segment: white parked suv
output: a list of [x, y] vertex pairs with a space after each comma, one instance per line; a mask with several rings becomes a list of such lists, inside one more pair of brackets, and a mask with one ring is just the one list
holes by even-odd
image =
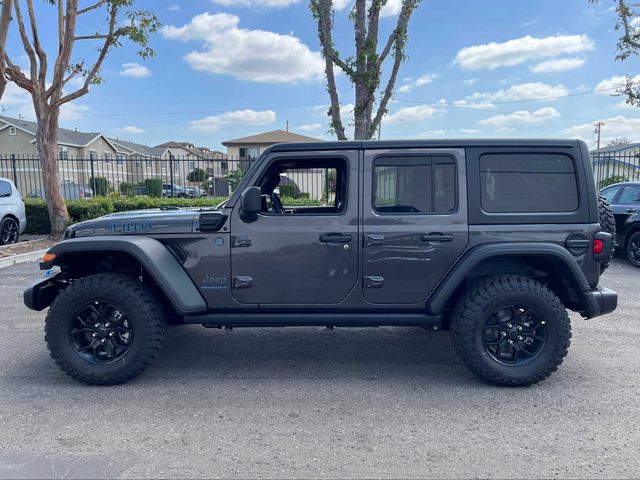
[[0, 245], [12, 244], [18, 242], [19, 237], [25, 230], [27, 223], [25, 211], [25, 205], [21, 196], [14, 184], [11, 180], [0, 177]]

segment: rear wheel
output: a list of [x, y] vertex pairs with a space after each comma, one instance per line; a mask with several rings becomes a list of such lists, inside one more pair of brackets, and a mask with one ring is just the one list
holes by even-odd
[[[606, 199], [602, 194], [598, 193], [598, 205], [599, 223], [602, 231], [612, 234], [612, 250], [611, 254], [613, 255], [614, 246], [616, 237], [616, 226], [615, 219], [612, 208], [608, 203]], [[609, 262], [601, 262], [601, 274], [609, 267]]]
[[627, 242], [626, 252], [628, 260], [632, 265], [636, 267], [640, 267], [640, 231], [637, 231], [630, 236]]
[[514, 387], [531, 385], [544, 379], [557, 369], [567, 354], [571, 335], [569, 318], [562, 302], [552, 291], [542, 284], [530, 278], [515, 276], [500, 276], [486, 279], [476, 284], [465, 293], [456, 306], [451, 318], [451, 335], [456, 352], [463, 362], [481, 379], [492, 384]]
[[15, 219], [10, 217], [5, 217], [0, 224], [0, 245], [5, 245], [14, 244], [18, 242], [19, 238], [19, 224]]
[[132, 276], [113, 273], [101, 273], [74, 281], [60, 293], [51, 306], [45, 322], [45, 339], [51, 355], [60, 368], [70, 376], [85, 383], [104, 385], [123, 383], [140, 374], [156, 357], [164, 340], [166, 321], [151, 292]]

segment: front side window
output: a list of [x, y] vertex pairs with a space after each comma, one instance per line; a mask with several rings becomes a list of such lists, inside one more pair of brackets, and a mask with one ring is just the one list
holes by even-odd
[[0, 180], [0, 198], [5, 197], [10, 197], [12, 193], [11, 189], [11, 185], [8, 182]]
[[262, 211], [266, 214], [300, 215], [305, 214], [335, 214], [342, 213], [346, 206], [347, 185], [346, 164], [343, 160], [335, 159], [326, 159], [310, 160], [295, 160], [277, 161], [272, 163], [257, 183], [262, 193]]
[[569, 212], [575, 211], [578, 206], [578, 193], [574, 163], [570, 157], [562, 154], [524, 153], [486, 154], [480, 157], [480, 170], [481, 204], [483, 210], [490, 213]]
[[382, 214], [445, 214], [454, 212], [456, 208], [456, 166], [454, 158], [446, 155], [434, 156], [415, 157], [382, 157], [375, 160], [373, 168], [373, 207], [376, 212]]
[[640, 204], [640, 186], [630, 185], [625, 186], [621, 194], [617, 203], [621, 205], [632, 204]]

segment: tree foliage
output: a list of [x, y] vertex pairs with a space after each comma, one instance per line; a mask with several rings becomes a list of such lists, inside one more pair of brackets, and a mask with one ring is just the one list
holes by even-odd
[[[59, 185], [59, 173], [56, 161], [60, 107], [87, 94], [91, 86], [103, 83], [101, 71], [104, 62], [110, 51], [128, 41], [138, 46], [138, 55], [147, 58], [154, 55], [149, 43], [150, 35], [158, 30], [160, 24], [157, 18], [151, 11], [133, 9], [135, 0], [95, 0], [87, 6], [80, 8], [77, 0], [45, 0], [46, 15], [37, 16], [33, 0], [12, 0], [14, 18], [21, 42], [28, 60], [28, 69], [26, 73], [10, 58], [0, 41], [0, 62], [6, 79], [13, 82], [31, 95], [37, 120], [36, 147], [39, 155], [47, 203], [52, 227], [51, 236], [58, 239], [64, 231], [69, 215]], [[50, 23], [57, 27], [57, 43], [55, 50], [55, 60], [51, 66], [46, 48], [40, 39], [40, 23]], [[73, 47], [79, 42], [90, 42], [96, 52], [93, 59], [72, 60]], [[77, 34], [79, 20], [84, 20], [83, 27], [94, 25], [97, 13], [105, 13], [105, 19], [96, 33], [84, 35]], [[79, 88], [69, 90], [73, 79], [81, 79]]]
[[[341, 69], [354, 86], [355, 90], [354, 117], [355, 124], [354, 139], [370, 139], [377, 132], [383, 117], [386, 113], [388, 103], [392, 96], [400, 66], [406, 57], [405, 48], [408, 37], [407, 31], [410, 18], [419, 4], [419, 0], [403, 0], [395, 27], [379, 50], [379, 29], [380, 13], [387, 0], [356, 0], [349, 16], [354, 23], [355, 41], [355, 51], [353, 56], [344, 57], [339, 53], [333, 40], [334, 17], [333, 0], [309, 0], [309, 7], [317, 25], [317, 31], [322, 53], [325, 60], [325, 73], [330, 103], [328, 114], [330, 118], [330, 128], [339, 140], [346, 140], [345, 126], [343, 122], [339, 96], [335, 80], [334, 66]], [[393, 58], [388, 79], [378, 102], [376, 98], [376, 91], [380, 88], [383, 66], [388, 58]], [[374, 114], [376, 103], [378, 109]]]
[[201, 183], [206, 181], [208, 177], [207, 173], [204, 169], [200, 168], [196, 168], [190, 172], [187, 177], [187, 181], [194, 183]]

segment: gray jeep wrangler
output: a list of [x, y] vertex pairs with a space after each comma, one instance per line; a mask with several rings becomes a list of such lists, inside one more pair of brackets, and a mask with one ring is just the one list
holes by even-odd
[[[539, 382], [556, 370], [567, 353], [571, 335], [568, 308], [588, 319], [614, 311], [618, 294], [597, 284], [613, 252], [613, 233], [602, 228], [614, 224], [610, 210], [596, 192], [586, 144], [573, 140], [454, 140], [450, 141], [360, 141], [284, 144], [269, 147], [250, 169], [229, 200], [215, 208], [169, 208], [113, 214], [69, 227], [64, 240], [48, 251], [39, 268], [53, 273], [31, 285], [23, 294], [26, 306], [38, 312], [49, 307], [45, 325], [46, 343], [55, 362], [72, 377], [89, 384], [117, 384], [136, 377], [155, 359], [163, 342], [167, 322], [220, 328], [282, 326], [418, 326], [433, 330], [450, 329], [453, 346], [462, 361], [483, 380], [499, 385], [522, 386]], [[310, 206], [284, 205], [279, 191], [292, 181], [316, 203]]]

